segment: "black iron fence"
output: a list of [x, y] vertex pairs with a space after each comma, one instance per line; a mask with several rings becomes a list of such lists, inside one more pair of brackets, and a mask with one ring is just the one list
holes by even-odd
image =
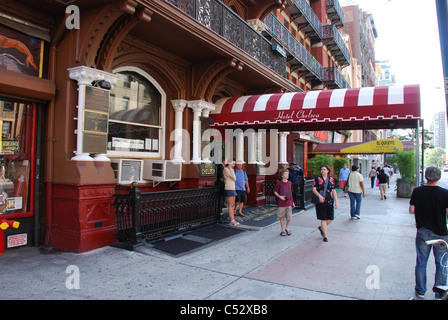
[[[299, 177], [299, 184], [298, 189], [297, 196], [295, 200], [295, 206], [300, 209], [304, 209], [311, 204], [312, 188], [313, 180], [307, 180], [303, 177]], [[274, 195], [273, 190], [278, 180], [265, 180], [265, 195], [266, 205], [277, 205], [277, 197]]]
[[214, 187], [204, 187], [202, 188], [143, 193], [137, 188], [132, 188], [129, 194], [118, 195], [114, 195], [115, 200], [114, 203], [117, 221], [117, 232], [116, 236], [119, 241], [133, 245], [137, 245], [148, 239], [156, 239], [178, 231], [192, 229], [207, 224], [217, 223], [219, 218], [218, 195]]

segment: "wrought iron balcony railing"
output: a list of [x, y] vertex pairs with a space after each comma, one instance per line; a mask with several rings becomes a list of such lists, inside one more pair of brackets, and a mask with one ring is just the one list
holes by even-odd
[[351, 88], [349, 84], [338, 69], [335, 67], [327, 67], [329, 68], [324, 68], [323, 74], [324, 79], [324, 83], [325, 81], [329, 87], [335, 87], [343, 89], [347, 88]]
[[324, 42], [330, 50], [341, 65], [350, 65], [350, 52], [348, 48], [338, 30], [335, 25], [324, 25], [323, 28], [323, 38]]
[[[317, 80], [322, 81], [323, 77], [323, 67], [314, 57], [282, 23], [271, 13], [266, 17], [264, 21], [266, 28], [266, 32], [270, 34], [273, 38], [283, 46], [289, 55], [288, 60], [293, 64], [294, 59], [308, 69], [309, 73], [317, 79]], [[301, 73], [306, 73], [302, 71]]]
[[345, 23], [344, 19], [344, 12], [339, 2], [339, 0], [326, 0], [326, 4], [327, 14], [332, 22], [334, 24], [339, 27], [343, 27]]
[[272, 44], [245, 21], [219, 0], [166, 0], [208, 28], [212, 30], [248, 54], [254, 59], [260, 62], [281, 76], [286, 78], [286, 58], [279, 55], [272, 51]]
[[[313, 42], [319, 41], [322, 37], [322, 23], [306, 0], [294, 0], [295, 8], [298, 9], [298, 12], [291, 12], [291, 20], [297, 22], [299, 29], [304, 31], [307, 37], [310, 37]], [[294, 10], [294, 8], [290, 8], [289, 10]]]

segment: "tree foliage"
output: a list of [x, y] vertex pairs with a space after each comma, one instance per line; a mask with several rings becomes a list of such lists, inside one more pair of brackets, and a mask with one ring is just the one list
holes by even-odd
[[437, 148], [431, 149], [425, 152], [425, 166], [434, 166], [441, 167], [443, 160], [443, 156], [446, 152], [446, 150], [442, 148], [438, 147]]
[[320, 174], [320, 170], [321, 166], [326, 164], [327, 165], [331, 168], [333, 164], [333, 162], [330, 156], [324, 155], [318, 155], [313, 158], [309, 159], [308, 160], [308, 167], [311, 172], [312, 172], [313, 176], [316, 176]]
[[401, 151], [397, 150], [395, 155], [393, 156], [391, 160], [399, 170], [401, 175], [401, 179], [406, 180], [404, 181], [414, 182], [416, 178], [416, 155], [415, 150]]

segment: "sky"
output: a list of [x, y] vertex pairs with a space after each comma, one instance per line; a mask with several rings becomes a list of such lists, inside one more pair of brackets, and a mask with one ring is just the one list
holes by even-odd
[[425, 128], [429, 128], [434, 114], [439, 111], [446, 111], [446, 106], [444, 90], [443, 75], [436, 7], [434, 0], [340, 0], [341, 5], [351, 4], [358, 5], [364, 12], [372, 13], [378, 35], [375, 41], [375, 61], [389, 60], [392, 68], [391, 72], [396, 74], [396, 81], [398, 85], [407, 84], [420, 84], [421, 100], [421, 112]]

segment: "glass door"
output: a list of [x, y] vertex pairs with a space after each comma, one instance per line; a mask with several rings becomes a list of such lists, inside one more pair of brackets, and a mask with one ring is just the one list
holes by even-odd
[[35, 166], [36, 130], [36, 105], [33, 103], [26, 102], [0, 97], [0, 127], [1, 131], [0, 146], [0, 218], [11, 218], [28, 217], [33, 215], [34, 203], [34, 183], [35, 177], [34, 170]]

